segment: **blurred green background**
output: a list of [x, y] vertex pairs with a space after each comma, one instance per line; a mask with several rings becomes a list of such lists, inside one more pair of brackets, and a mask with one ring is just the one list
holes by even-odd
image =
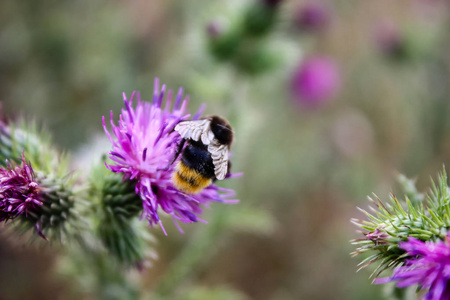
[[[275, 24], [263, 38], [249, 38], [242, 49], [270, 49], [271, 67], [263, 70], [250, 68], [258, 57], [240, 52], [242, 60], [220, 61], [211, 53], [215, 35], [234, 26], [254, 2], [239, 0], [222, 1], [178, 0], [59, 0], [1, 0], [0, 5], [0, 98], [4, 115], [11, 119], [20, 116], [35, 119], [49, 129], [60, 149], [72, 152], [74, 167], [84, 168], [106, 145], [100, 118], [113, 110], [117, 116], [122, 106], [122, 92], [140, 91], [144, 99], [151, 100], [155, 76], [175, 91], [181, 85], [191, 97], [190, 110], [194, 112], [201, 103], [207, 103], [207, 113], [226, 116], [234, 128], [236, 137], [233, 147], [233, 172], [244, 172], [244, 177], [219, 184], [236, 189], [240, 205], [213, 205], [203, 216], [210, 224], [184, 224], [185, 235], [180, 235], [168, 217], [164, 221], [169, 234], [166, 238], [157, 227], [151, 230], [157, 241], [154, 246], [159, 257], [148, 270], [134, 277], [143, 292], [142, 299], [245, 299], [272, 300], [308, 299], [381, 299], [383, 287], [371, 285], [367, 269], [356, 274], [358, 258], [350, 258], [350, 240], [359, 236], [349, 219], [361, 216], [355, 206], [367, 207], [366, 195], [374, 192], [383, 199], [392, 191], [397, 192], [395, 178], [399, 172], [417, 180], [419, 190], [426, 190], [430, 176], [436, 176], [443, 164], [450, 165], [449, 105], [450, 97], [450, 6], [445, 0], [354, 0], [314, 1], [327, 9], [327, 20], [318, 30], [300, 26], [299, 15], [310, 1], [280, 1]], [[69, 299], [92, 299], [55, 269], [58, 250], [25, 245], [19, 240], [5, 237], [0, 246], [0, 299]], [[292, 76], [304, 59], [319, 55], [333, 59], [339, 73], [338, 87], [317, 107], [304, 106], [291, 92]], [[218, 27], [218, 33], [207, 29], [212, 20]]]

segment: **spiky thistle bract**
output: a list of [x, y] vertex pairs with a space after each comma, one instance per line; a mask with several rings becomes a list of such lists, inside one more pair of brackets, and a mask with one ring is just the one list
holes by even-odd
[[[414, 238], [421, 241], [436, 241], [445, 239], [447, 231], [450, 227], [450, 207], [449, 190], [447, 182], [447, 175], [445, 169], [440, 175], [437, 182], [432, 181], [432, 186], [426, 201], [413, 203], [410, 199], [414, 193], [409, 196], [405, 196], [404, 200], [400, 200], [392, 194], [388, 202], [383, 202], [377, 197], [369, 198], [373, 205], [369, 210], [360, 209], [368, 218], [364, 220], [356, 219], [352, 219], [352, 222], [361, 228], [364, 237], [351, 241], [358, 248], [351, 254], [354, 256], [362, 254], [368, 255], [359, 265], [360, 269], [364, 268], [374, 263], [379, 263], [371, 275], [377, 277], [384, 271], [404, 264], [405, 260], [410, 257], [407, 252], [398, 245], [408, 240], [408, 238]], [[421, 195], [416, 191], [416, 199], [421, 199]]]

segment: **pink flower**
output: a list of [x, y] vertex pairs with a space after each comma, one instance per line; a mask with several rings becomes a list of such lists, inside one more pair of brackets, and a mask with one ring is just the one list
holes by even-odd
[[312, 108], [323, 106], [331, 100], [338, 90], [340, 82], [340, 76], [337, 66], [331, 58], [323, 56], [315, 56], [306, 59], [295, 70], [290, 83], [291, 95], [294, 101], [303, 107]]

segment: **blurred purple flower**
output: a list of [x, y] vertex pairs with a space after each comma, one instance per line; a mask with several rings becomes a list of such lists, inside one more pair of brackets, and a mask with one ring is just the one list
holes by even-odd
[[393, 281], [397, 281], [397, 287], [402, 288], [417, 284], [424, 289], [428, 289], [423, 299], [431, 300], [450, 299], [450, 233], [446, 236], [444, 241], [431, 242], [431, 241], [424, 242], [410, 237], [407, 242], [403, 242], [399, 243], [399, 247], [404, 250], [412, 258], [407, 260], [404, 265], [395, 269], [392, 277], [380, 278], [375, 280], [375, 284], [385, 283]]
[[[189, 98], [182, 99], [184, 91], [180, 88], [174, 104], [171, 109], [172, 91], [167, 91], [167, 99], [163, 101], [166, 90], [165, 84], [159, 92], [159, 81], [155, 78], [153, 103], [145, 102], [140, 99], [140, 94], [133, 92], [129, 100], [123, 95], [125, 107], [122, 111], [117, 125], [114, 124], [112, 111], [110, 118], [112, 130], [112, 136], [108, 130], [103, 116], [103, 124], [105, 131], [113, 145], [113, 149], [109, 153], [109, 157], [114, 163], [107, 166], [111, 171], [124, 174], [124, 179], [136, 181], [135, 189], [143, 201], [143, 212], [142, 216], [146, 218], [151, 226], [159, 224], [166, 235], [159, 214], [159, 208], [171, 216], [180, 231], [177, 220], [186, 223], [203, 221], [196, 216], [202, 213], [201, 205], [206, 205], [212, 202], [234, 203], [238, 200], [228, 200], [234, 196], [234, 191], [219, 187], [213, 184], [196, 194], [186, 194], [176, 189], [171, 180], [176, 163], [171, 164], [181, 138], [179, 134], [173, 130], [178, 122], [188, 119], [190, 115], [185, 113]], [[204, 108], [203, 105], [192, 119], [199, 119]], [[132, 102], [137, 97], [137, 103], [135, 109]]]
[[340, 83], [340, 75], [336, 64], [331, 58], [323, 56], [315, 56], [306, 59], [295, 70], [290, 83], [291, 95], [293, 99], [303, 107], [315, 108], [323, 105], [330, 101], [337, 91]]
[[209, 22], [206, 27], [207, 34], [208, 34], [210, 38], [216, 38], [220, 36], [225, 32], [225, 28], [224, 24], [219, 21], [215, 20]]
[[0, 168], [0, 222], [15, 218], [22, 214], [27, 215], [30, 210], [43, 204], [41, 198], [39, 185], [36, 181], [36, 177], [30, 163], [27, 163], [23, 155], [21, 165], [16, 165], [10, 162], [7, 168]]
[[314, 2], [309, 2], [299, 8], [294, 16], [294, 22], [298, 29], [305, 31], [319, 31], [325, 29], [328, 25], [330, 21], [330, 12], [328, 8], [324, 5], [320, 3]]
[[403, 36], [399, 30], [393, 23], [388, 22], [384, 22], [377, 25], [375, 29], [375, 40], [377, 48], [385, 55], [394, 58], [402, 59], [405, 55], [405, 45]]

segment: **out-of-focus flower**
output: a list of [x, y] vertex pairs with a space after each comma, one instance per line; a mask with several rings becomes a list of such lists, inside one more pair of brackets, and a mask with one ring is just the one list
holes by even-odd
[[392, 277], [380, 278], [376, 279], [374, 283], [384, 283], [393, 281], [397, 281], [397, 287], [402, 288], [417, 284], [423, 289], [428, 289], [423, 299], [435, 300], [450, 299], [450, 234], [448, 234], [443, 242], [441, 240], [434, 242], [430, 241], [424, 242], [410, 237], [407, 242], [403, 242], [399, 243], [399, 247], [407, 252], [405, 253], [412, 258], [406, 260], [404, 265], [396, 268]]
[[374, 146], [375, 136], [373, 128], [367, 117], [360, 111], [352, 109], [348, 109], [341, 112], [333, 123], [331, 130], [331, 139], [339, 153], [346, 157], [350, 158], [361, 157], [371, 152]]
[[298, 29], [302, 31], [312, 31], [316, 32], [325, 29], [329, 25], [330, 21], [330, 11], [326, 6], [319, 2], [309, 2], [299, 8], [294, 16], [294, 22]]
[[9, 163], [8, 167], [0, 169], [0, 222], [15, 218], [23, 214], [26, 216], [30, 211], [38, 206], [42, 205], [42, 198], [40, 194], [40, 187], [36, 180], [36, 176], [29, 161], [27, 164], [24, 156], [22, 156], [22, 162], [20, 165], [13, 163]]
[[[176, 220], [186, 223], [201, 221], [197, 216], [202, 212], [201, 205], [206, 205], [212, 202], [225, 202], [232, 203], [238, 200], [228, 200], [234, 196], [234, 191], [211, 185], [197, 194], [186, 194], [175, 188], [171, 179], [176, 163], [170, 164], [173, 159], [181, 138], [179, 134], [173, 130], [176, 124], [190, 116], [186, 113], [188, 98], [183, 99], [183, 90], [180, 88], [174, 104], [171, 109], [172, 91], [168, 90], [166, 102], [164, 100], [166, 89], [165, 84], [159, 92], [159, 82], [156, 78], [154, 89], [153, 103], [141, 101], [139, 93], [133, 93], [128, 100], [124, 94], [125, 107], [121, 113], [118, 125], [114, 124], [112, 112], [110, 116], [111, 120], [112, 134], [110, 134], [103, 119], [103, 126], [114, 148], [109, 153], [109, 158], [114, 162], [106, 165], [111, 171], [124, 174], [124, 179], [135, 181], [135, 192], [140, 195], [143, 202], [143, 216], [148, 220], [150, 225], [159, 224], [165, 233], [159, 214], [160, 209], [172, 216], [176, 225]], [[199, 119], [203, 110], [202, 106], [192, 119]], [[133, 101], [136, 97], [137, 103], [133, 108]]]
[[257, 36], [261, 37], [266, 35], [272, 31], [277, 23], [279, 13], [279, 9], [283, 0], [259, 0], [250, 5], [244, 17], [243, 28], [245, 33], [249, 36]]
[[290, 82], [291, 95], [294, 101], [301, 106], [309, 108], [314, 108], [322, 106], [331, 100], [339, 88], [340, 80], [340, 75], [336, 64], [331, 58], [324, 56], [315, 56], [306, 59], [296, 68]]
[[206, 27], [206, 31], [208, 39], [208, 44], [210, 52], [215, 58], [221, 61], [231, 59], [236, 53], [239, 47], [242, 38], [240, 31], [235, 28], [231, 27], [226, 21], [220, 20], [213, 20], [208, 23]]
[[211, 21], [207, 24], [206, 29], [207, 32], [209, 37], [214, 39], [215, 38], [219, 37], [221, 35], [225, 32], [226, 27], [222, 22], [215, 20], [213, 21]]
[[385, 55], [395, 59], [400, 59], [404, 58], [406, 54], [405, 41], [404, 37], [399, 30], [394, 24], [385, 22], [378, 24], [375, 30], [375, 39], [377, 48]]

